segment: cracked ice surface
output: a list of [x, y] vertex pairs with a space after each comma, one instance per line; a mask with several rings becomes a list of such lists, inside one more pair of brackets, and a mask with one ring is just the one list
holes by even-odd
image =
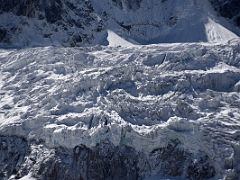
[[50, 47], [15, 50], [0, 50], [0, 134], [23, 136], [29, 139], [42, 140], [50, 147], [61, 146], [72, 148], [81, 143], [91, 148], [104, 139], [108, 139], [115, 145], [124, 144], [133, 147], [139, 151], [150, 152], [156, 148], [163, 147], [172, 139], [179, 139], [184, 149], [193, 152], [204, 151], [222, 167], [221, 158], [228, 158], [237, 151], [240, 134], [239, 128], [240, 110], [240, 50], [239, 41], [235, 40], [224, 44], [175, 44], [123, 47], [103, 47], [99, 46], [86, 48], [58, 48]]

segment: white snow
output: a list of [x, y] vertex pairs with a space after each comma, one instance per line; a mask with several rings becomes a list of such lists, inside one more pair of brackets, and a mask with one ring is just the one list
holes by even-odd
[[106, 31], [108, 32], [108, 38], [107, 36], [108, 45], [111, 46], [118, 46], [127, 47], [135, 45], [126, 40], [121, 37], [114, 32], [110, 30]]
[[225, 42], [232, 39], [238, 38], [238, 36], [223, 26], [221, 24], [217, 23], [211, 19], [209, 19], [207, 23], [205, 25], [206, 32], [207, 36], [208, 42]]
[[122, 9], [118, 6], [113, 1], [105, 0], [100, 1], [96, 0], [92, 0], [95, 9], [100, 15], [105, 13], [108, 15], [107, 28], [112, 30], [108, 32], [108, 40], [110, 40], [110, 44], [119, 45], [123, 44], [127, 45], [138, 44], [152, 44], [165, 43], [188, 42], [209, 42], [213, 43], [218, 42], [225, 42], [239, 37], [240, 31], [225, 19], [218, 16], [210, 4], [208, 0], [183, 0], [179, 1], [173, 0], [162, 1], [156, 0], [142, 0], [139, 7], [135, 4], [134, 9], [129, 9], [128, 6], [129, 1], [121, 1], [123, 5]]
[[20, 180], [35, 180], [37, 179], [33, 178], [31, 174], [29, 174], [19, 179]]
[[[239, 110], [240, 96], [238, 86], [240, 79], [239, 50], [239, 40], [223, 44], [200, 44], [196, 43], [184, 44], [175, 44], [122, 47], [102, 47], [98, 46], [86, 48], [31, 48], [19, 50], [6, 50], [2, 56], [0, 75], [1, 79], [0, 100], [0, 134], [7, 135], [20, 135], [25, 137], [44, 140], [49, 147], [58, 146], [73, 147], [80, 144], [84, 144], [90, 147], [107, 138], [116, 145], [123, 143], [133, 147], [139, 151], [150, 152], [155, 148], [167, 145], [169, 139], [177, 138], [184, 144], [184, 148], [193, 153], [202, 150], [211, 155], [217, 153], [211, 148], [213, 141], [224, 141], [226, 136], [210, 139], [218, 133], [232, 132], [232, 127], [239, 127]], [[225, 127], [221, 129], [217, 126], [211, 127], [215, 123]], [[234, 144], [234, 139], [232, 134], [228, 139]]]
[[[30, 172], [28, 175], [24, 176], [18, 180], [36, 180], [36, 178], [32, 177], [32, 175]], [[10, 177], [9, 180], [15, 180], [15, 176], [14, 175]]]
[[[52, 45], [55, 46], [75, 46], [98, 45], [96, 44], [115, 46], [129, 46], [143, 44], [141, 45], [166, 43], [205, 42], [225, 42], [239, 37], [240, 33], [239, 28], [235, 27], [230, 21], [217, 15], [213, 8], [207, 0], [169, 0], [165, 1], [155, 0], [142, 0], [139, 6], [136, 1], [117, 0], [122, 2], [123, 8], [119, 7], [114, 1], [108, 0], [89, 0], [87, 4], [91, 4], [94, 8], [92, 13], [88, 8], [85, 3], [74, 0], [70, 2], [77, 8], [73, 11], [69, 10], [66, 5], [62, 10], [68, 12], [68, 14], [63, 13], [63, 18], [62, 22], [54, 23], [49, 23], [44, 20], [40, 20], [37, 18], [29, 18], [22, 16], [17, 16], [12, 13], [4, 13], [0, 14], [0, 26], [5, 28], [11, 35], [7, 39], [0, 43], [1, 48], [6, 46], [13, 47], [40, 47]], [[73, 25], [71, 21], [82, 22], [81, 26]], [[77, 9], [84, 9], [87, 11], [81, 11], [82, 15], [77, 13]], [[19, 31], [12, 31], [17, 28]], [[61, 24], [65, 24], [63, 29]], [[132, 3], [130, 7], [129, 3]], [[91, 17], [88, 19], [85, 17]]]

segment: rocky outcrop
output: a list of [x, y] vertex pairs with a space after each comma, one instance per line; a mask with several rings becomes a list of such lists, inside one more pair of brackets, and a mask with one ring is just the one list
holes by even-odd
[[8, 39], [8, 33], [6, 29], [2, 28], [1, 30], [0, 28], [0, 42], [6, 42]]
[[122, 9], [135, 10], [139, 8], [140, 8], [141, 2], [143, 0], [111, 0], [115, 3], [116, 3], [117, 6]]
[[[71, 1], [53, 0], [48, 1], [44, 0], [38, 0], [34, 1], [30, 0], [21, 0], [20, 2], [16, 0], [11, 0], [7, 1], [1, 0], [0, 3], [0, 12], [3, 13], [12, 13], [18, 16], [25, 16], [31, 18], [45, 19], [50, 23], [54, 23], [58, 21], [62, 20], [66, 17], [63, 16], [69, 13], [67, 10], [72, 11], [76, 11], [77, 8]], [[92, 11], [90, 3], [83, 0], [80, 4], [85, 7], [85, 11], [91, 10]]]
[[236, 23], [236, 25], [240, 27], [240, 1], [238, 0], [228, 0], [224, 1], [220, 0], [209, 0], [212, 4], [214, 8], [218, 11], [221, 16], [231, 19]]
[[75, 148], [71, 149], [61, 147], [53, 148], [55, 149], [48, 148], [43, 144], [34, 142], [30, 142], [18, 137], [0, 137], [1, 146], [0, 147], [0, 179], [8, 179], [11, 175], [11, 179], [18, 179], [29, 174], [40, 180], [56, 180], [60, 179], [65, 180], [91, 180], [89, 179], [102, 180], [109, 179], [116, 180], [125, 179], [129, 180], [138, 179], [142, 179], [153, 172], [174, 177], [181, 177], [186, 175], [190, 179], [198, 180], [211, 178], [215, 176], [215, 170], [211, 161], [206, 154], [199, 155], [197, 160], [193, 160], [193, 155], [180, 148], [181, 144], [178, 140], [174, 140], [165, 147], [162, 147], [153, 151], [149, 154], [137, 151], [133, 148], [125, 145], [115, 146], [108, 141], [99, 143], [96, 147], [90, 148], [83, 145], [76, 146]]
[[21, 167], [25, 157], [26, 157], [28, 148], [28, 144], [26, 140], [22, 138], [18, 137], [7, 137], [1, 136], [0, 139], [0, 179], [6, 179], [12, 175], [17, 173]]
[[57, 44], [65, 46], [72, 46], [94, 44], [99, 43], [98, 36], [103, 36], [103, 23], [96, 13], [94, 11], [91, 2], [82, 0], [78, 1], [50, 0], [52, 1], [40, 0], [33, 1], [31, 0], [19, 0], [21, 1], [11, 0], [8, 1], [0, 0], [0, 29], [2, 26], [8, 35], [8, 42], [0, 34], [0, 43], [5, 44], [5, 46], [28, 46], [32, 45], [35, 46], [52, 45]]
[[1, 0], [0, 3], [0, 12], [3, 13], [10, 12], [19, 16], [34, 17], [42, 18], [46, 17], [47, 21], [51, 23], [53, 23], [57, 21], [62, 19], [63, 11], [63, 2], [60, 0], [50, 0], [52, 1], [38, 0], [34, 1], [30, 0], [21, 0], [20, 2], [16, 0], [11, 0], [7, 1]]

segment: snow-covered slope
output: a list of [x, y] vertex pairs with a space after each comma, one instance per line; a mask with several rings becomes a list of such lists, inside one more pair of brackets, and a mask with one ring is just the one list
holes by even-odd
[[16, 47], [43, 46], [51, 45], [58, 46], [82, 46], [91, 44], [104, 43], [102, 38], [106, 36], [104, 30], [104, 25], [99, 16], [95, 13], [90, 1], [80, 0], [34, 0], [36, 1], [28, 0], [0, 0], [0, 46], [5, 47]]
[[[226, 41], [236, 38], [240, 35], [240, 31], [230, 19], [222, 18], [219, 14], [223, 15], [228, 18], [237, 19], [237, 13], [231, 16], [226, 16], [226, 11], [232, 8], [233, 13], [239, 5], [235, 3], [228, 3], [225, 12], [221, 1], [215, 0], [198, 0], [100, 0], [91, 0], [87, 1], [83, 0], [52, 0], [47, 2], [44, 0], [30, 1], [32, 0], [0, 0], [0, 45], [5, 47], [42, 46], [52, 45], [57, 46], [81, 46], [101, 44], [102, 45], [113, 45], [134, 44], [150, 44], [176, 42], [213, 42]], [[120, 38], [122, 40], [116, 44]], [[232, 2], [232, 0], [225, 2]]]
[[130, 39], [141, 44], [148, 44], [172, 42], [214, 42], [225, 41], [239, 37], [235, 34], [240, 32], [228, 22], [222, 18], [218, 16], [211, 5], [208, 0], [176, 0], [169, 0], [165, 1], [153, 0], [129, 1], [120, 1], [122, 0], [115, 1], [103, 0], [100, 2], [97, 0], [93, 0], [93, 6], [100, 15], [103, 14], [106, 16], [107, 28], [108, 28], [126, 39]]
[[[94, 174], [84, 175], [89, 172], [102, 173], [97, 179], [103, 179], [113, 176], [117, 178], [124, 177], [128, 179], [141, 178], [156, 174], [162, 174], [181, 178], [198, 179], [233, 177], [239, 177], [239, 155], [240, 81], [240, 41], [234, 41], [224, 44], [174, 44], [143, 46], [134, 46], [126, 48], [117, 47], [61, 48], [48, 47], [17, 50], [0, 50], [0, 71], [1, 83], [0, 96], [0, 131], [2, 143], [0, 151], [5, 159], [11, 159], [9, 152], [14, 152], [21, 147], [22, 153], [18, 152], [20, 159], [8, 161], [17, 163], [14, 167], [20, 177], [30, 173], [36, 177], [49, 177], [49, 173], [56, 178], [60, 176], [65, 177], [71, 172], [72, 179], [76, 179], [79, 174], [85, 179], [92, 179]], [[0, 158], [0, 173], [5, 172], [6, 176], [14, 174], [12, 168], [1, 166], [4, 161]], [[85, 152], [93, 158], [74, 165], [76, 158], [81, 158]], [[109, 162], [113, 167], [107, 172], [101, 168], [107, 168]], [[54, 167], [65, 168], [65, 171], [59, 171]], [[114, 169], [119, 166], [116, 175]], [[41, 166], [50, 170], [41, 170]], [[121, 166], [116, 162], [124, 162]], [[20, 137], [25, 139], [12, 138], [10, 137]], [[64, 148], [54, 150], [50, 148]], [[72, 148], [75, 154], [72, 155]], [[103, 163], [100, 169], [99, 164]], [[10, 149], [15, 146], [15, 150]], [[76, 167], [71, 170], [71, 166]]]

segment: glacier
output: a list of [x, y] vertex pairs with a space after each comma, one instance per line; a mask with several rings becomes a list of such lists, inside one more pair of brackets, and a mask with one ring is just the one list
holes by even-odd
[[200, 180], [211, 179], [239, 180], [240, 175], [240, 37], [240, 5], [238, 0], [83, 0], [0, 0], [0, 180], [94, 180], [130, 180], [137, 179], [150, 180], [157, 179], [168, 180]]
[[[133, 161], [137, 162], [134, 166], [136, 174], [124, 174], [127, 179], [141, 178], [160, 173], [170, 176], [188, 177], [190, 179], [218, 178], [239, 176], [239, 157], [240, 79], [240, 49], [239, 40], [235, 39], [226, 43], [211, 44], [207, 43], [184, 43], [123, 47], [108, 47], [102, 46], [67, 48], [51, 47], [1, 50], [0, 55], [1, 98], [0, 103], [1, 110], [0, 131], [2, 142], [0, 153], [4, 154], [5, 149], [9, 150], [15, 146], [23, 146], [26, 150], [30, 147], [30, 153], [24, 152], [25, 159], [18, 159], [18, 175], [23, 176], [27, 172], [39, 177], [37, 166], [43, 162], [42, 158], [53, 157], [52, 151], [56, 148], [61, 148], [61, 156], [72, 148], [80, 154], [83, 150], [91, 154], [103, 153], [104, 158], [108, 159], [111, 153], [129, 153], [129, 158], [134, 155]], [[24, 167], [30, 164], [31, 156], [37, 163], [32, 167]], [[8, 137], [18, 137], [18, 140], [8, 140]], [[13, 173], [7, 168], [0, 168], [9, 173]], [[127, 162], [123, 169], [133, 162]], [[108, 178], [107, 174], [103, 174], [103, 178]], [[83, 171], [87, 166], [82, 165]], [[113, 147], [119, 147], [118, 151]]]

